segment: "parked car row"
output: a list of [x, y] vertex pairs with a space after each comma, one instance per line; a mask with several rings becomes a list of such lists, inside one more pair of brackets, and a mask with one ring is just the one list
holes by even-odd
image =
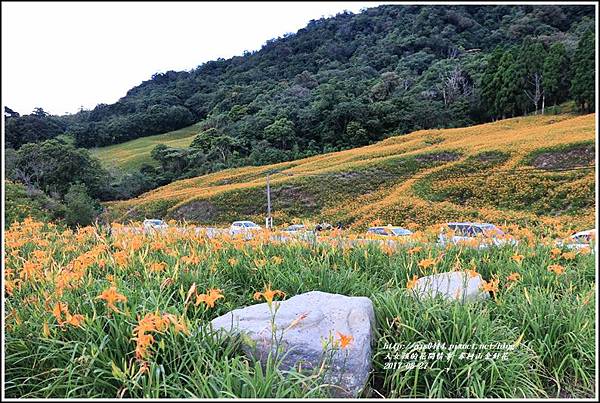
[[[450, 244], [468, 246], [482, 249], [494, 246], [517, 245], [518, 241], [513, 237], [505, 233], [494, 224], [471, 222], [450, 222], [442, 225], [438, 239], [438, 245], [445, 246]], [[367, 238], [372, 239], [404, 240], [409, 239], [414, 235], [411, 230], [398, 226], [389, 225], [369, 227], [366, 233]], [[596, 230], [592, 229], [575, 233], [565, 240], [557, 240], [555, 244], [571, 249], [578, 249], [590, 248], [595, 251]], [[207, 228], [201, 229], [208, 234], [213, 236], [224, 231], [233, 236], [242, 235], [247, 239], [251, 238], [253, 234], [263, 228], [252, 221], [234, 221], [227, 231], [214, 228]], [[333, 225], [326, 223], [321, 223], [310, 229], [305, 224], [294, 224], [282, 229], [283, 239], [289, 239], [288, 235], [293, 236], [304, 235], [333, 229]], [[155, 231], [163, 231], [168, 227], [167, 223], [160, 219], [145, 219], [142, 225], [144, 232]], [[199, 227], [195, 233], [199, 233]], [[338, 224], [338, 228], [342, 227]]]

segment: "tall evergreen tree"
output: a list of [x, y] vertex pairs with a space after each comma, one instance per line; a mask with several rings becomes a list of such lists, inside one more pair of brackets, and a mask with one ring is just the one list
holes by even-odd
[[483, 107], [492, 118], [496, 118], [501, 115], [501, 111], [498, 108], [497, 99], [501, 83], [500, 76], [495, 77], [503, 54], [501, 47], [497, 47], [492, 53], [489, 58], [480, 83]]
[[591, 112], [594, 110], [595, 86], [595, 41], [594, 32], [589, 29], [582, 37], [579, 42], [574, 56], [573, 65], [574, 72], [572, 81], [571, 90], [572, 95], [581, 111]]
[[525, 103], [525, 96], [523, 92], [524, 84], [525, 71], [523, 62], [519, 58], [518, 48], [513, 47], [507, 52], [501, 58], [497, 72], [494, 79], [499, 81], [499, 88], [497, 98], [497, 106], [502, 118], [513, 117], [519, 114], [526, 108]]
[[543, 85], [545, 92], [547, 103], [551, 103], [555, 105], [566, 100], [569, 94], [570, 79], [569, 74], [569, 61], [565, 46], [561, 43], [556, 43], [551, 46], [549, 50], [543, 66]]

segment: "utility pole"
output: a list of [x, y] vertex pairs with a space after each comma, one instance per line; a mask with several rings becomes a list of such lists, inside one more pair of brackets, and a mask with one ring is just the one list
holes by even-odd
[[270, 187], [270, 177], [271, 171], [267, 172], [266, 183], [267, 203], [267, 209], [266, 228], [269, 228], [268, 229], [272, 227], [271, 206]]
[[270, 183], [270, 175], [275, 174], [285, 175], [290, 176], [294, 175], [291, 173], [286, 173], [276, 169], [274, 170], [267, 171], [266, 182], [267, 205], [266, 228], [271, 228], [273, 227], [272, 223], [271, 206]]

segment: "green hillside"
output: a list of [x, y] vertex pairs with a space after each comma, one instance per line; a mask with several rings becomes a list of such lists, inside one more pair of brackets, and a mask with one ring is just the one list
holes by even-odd
[[158, 163], [150, 157], [150, 153], [155, 146], [159, 144], [164, 144], [173, 148], [183, 148], [188, 147], [198, 133], [199, 129], [199, 124], [197, 124], [177, 130], [162, 134], [140, 138], [123, 143], [109, 146], [92, 149], [92, 154], [98, 158], [104, 166], [116, 166], [125, 169], [136, 169], [140, 167], [144, 164], [156, 165]]
[[595, 113], [583, 116], [564, 114], [551, 116], [535, 116], [509, 119], [472, 127], [438, 130], [424, 130], [390, 138], [369, 146], [266, 166], [236, 168], [171, 183], [130, 200], [107, 203], [112, 219], [122, 221], [142, 219], [146, 217], [163, 217], [205, 224], [226, 224], [232, 220], [249, 218], [263, 223], [266, 208], [265, 181], [267, 172], [276, 170], [271, 179], [272, 197], [275, 223], [279, 225], [298, 219], [337, 221], [359, 228], [378, 221], [422, 227], [449, 220], [478, 220], [525, 225], [543, 225], [594, 226], [594, 165]]

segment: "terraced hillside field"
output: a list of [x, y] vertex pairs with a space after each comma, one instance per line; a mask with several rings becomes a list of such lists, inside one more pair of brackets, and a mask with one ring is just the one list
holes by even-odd
[[104, 166], [116, 166], [125, 169], [133, 169], [141, 167], [145, 163], [153, 165], [158, 165], [150, 156], [151, 151], [156, 145], [161, 144], [176, 148], [185, 148], [189, 146], [199, 131], [198, 125], [196, 124], [185, 128], [163, 134], [145, 137], [140, 138], [126, 142], [105, 147], [97, 148], [91, 151], [101, 161]]
[[595, 114], [579, 116], [565, 115], [520, 117], [466, 128], [416, 131], [407, 135], [393, 137], [369, 146], [266, 166], [238, 168], [176, 182], [130, 200], [108, 203], [109, 219], [123, 222], [152, 216], [212, 225], [225, 224], [235, 219], [249, 218], [263, 223], [266, 209], [265, 181], [267, 172], [277, 170], [271, 177], [272, 199], [275, 225], [305, 219], [338, 222], [357, 228], [362, 228], [374, 222], [391, 223], [419, 228], [450, 220], [478, 220], [520, 225], [559, 224], [573, 229], [594, 226], [595, 178]]

